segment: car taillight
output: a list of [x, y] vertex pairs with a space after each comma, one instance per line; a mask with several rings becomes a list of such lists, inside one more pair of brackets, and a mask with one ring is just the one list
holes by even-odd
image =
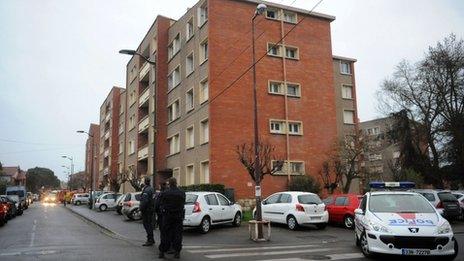
[[299, 204], [296, 204], [296, 211], [299, 211], [304, 212], [305, 210], [303, 206]]
[[201, 212], [200, 202], [199, 204], [199, 202], [195, 202], [194, 204], [193, 213], [196, 213]]
[[324, 211], [327, 211], [327, 205], [324, 205]]
[[443, 207], [443, 202], [441, 201], [440, 200], [436, 207], [437, 208], [443, 208], [444, 206]]
[[124, 206], [132, 207], [132, 202], [128, 201], [130, 202], [126, 202], [125, 201]]

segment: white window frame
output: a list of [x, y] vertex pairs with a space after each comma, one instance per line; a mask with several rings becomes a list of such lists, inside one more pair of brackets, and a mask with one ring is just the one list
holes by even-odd
[[[350, 62], [346, 61], [344, 61], [340, 60], [340, 73], [344, 75], [349, 75], [353, 74], [351, 72], [351, 66]], [[344, 70], [344, 66], [342, 65], [346, 64], [348, 69], [348, 72], [345, 72]]]
[[[172, 177], [176, 178], [177, 182], [178, 185], [182, 185], [181, 180], [181, 172], [180, 167], [176, 167], [172, 169], [172, 173], [173, 175]], [[177, 176], [176, 174], [177, 171]]]
[[[205, 38], [199, 45], [199, 64], [201, 65], [205, 63], [208, 60], [209, 56], [209, 43], [208, 38]], [[205, 47], [206, 45], [206, 49]]]
[[[187, 21], [186, 26], [186, 42], [188, 42], [192, 37], [193, 39], [194, 33], [195, 35], [194, 28], [194, 18], [193, 16]], [[190, 31], [191, 28], [191, 32]], [[191, 24], [191, 27], [190, 26]]]
[[[354, 96], [353, 93], [353, 86], [348, 84], [342, 84], [342, 89], [341, 87], [342, 93], [342, 99], [352, 100], [354, 99], [353, 96]], [[349, 96], [348, 98], [345, 94], [346, 93], [345, 90], [345, 89], [349, 88], [350, 89]]]
[[[270, 119], [269, 122], [269, 127], [270, 133], [275, 134], [284, 134], [286, 133], [285, 120]], [[278, 131], [274, 129], [273, 131], [273, 125], [275, 126], [277, 123], [280, 126]]]
[[[303, 135], [303, 123], [300, 121], [288, 121], [287, 128], [289, 136], [290, 135], [299, 135], [299, 136]], [[294, 125], [296, 124], [298, 127], [298, 132], [291, 131], [291, 124]]]
[[[269, 42], [268, 42], [266, 46], [267, 50], [267, 54], [268, 56], [277, 57], [282, 57], [282, 49], [283, 49], [281, 44], [277, 44], [277, 45], [273, 43]], [[269, 51], [273, 48], [276, 48], [277, 52], [277, 54], [274, 54]]]
[[[210, 183], [210, 178], [211, 174], [209, 160], [205, 160], [200, 162], [200, 184]], [[204, 172], [204, 168], [203, 166], [207, 164], [208, 166], [208, 175], [206, 176]]]
[[[199, 96], [200, 100], [200, 104], [202, 104], [208, 101], [209, 99], [209, 83], [208, 78], [206, 78], [201, 81], [200, 82], [200, 87], [199, 85], [200, 90], [200, 94]], [[204, 87], [206, 83], [207, 88], [206, 89], [206, 93]]]
[[180, 33], [176, 33], [178, 34], [176, 35], [168, 46], [168, 60], [170, 60], [180, 52], [181, 46]]
[[[269, 130], [271, 134], [287, 134], [294, 136], [302, 136], [303, 134], [303, 122], [301, 121], [290, 120], [286, 121], [281, 119], [270, 119], [269, 122]], [[290, 124], [298, 124], [298, 132], [290, 132]], [[279, 124], [281, 130], [277, 131], [273, 129], [273, 124], [275, 127], [275, 124]]]
[[[195, 146], [195, 132], [194, 125], [190, 125], [192, 126], [187, 127], [186, 131], [185, 140], [185, 144], [186, 150], [193, 149]], [[190, 132], [191, 130], [191, 134]]]
[[[285, 10], [283, 10], [282, 20], [287, 23], [296, 24], [298, 23], [298, 17], [297, 13]], [[294, 17], [294, 20], [288, 20], [286, 19], [287, 15], [290, 15]]]
[[[286, 94], [284, 92], [284, 86], [283, 82], [279, 81], [275, 81], [271, 80], [269, 81], [268, 82], [268, 93], [273, 94], [282, 95]], [[273, 85], [278, 85], [278, 90], [276, 93], [274, 90]]]
[[170, 123], [180, 118], [181, 117], [180, 106], [180, 100], [179, 98], [175, 100], [167, 106], [168, 116], [168, 123]]
[[[181, 82], [181, 72], [180, 65], [179, 63], [168, 75], [168, 92], [169, 92], [178, 86]], [[176, 76], [176, 71], [178, 75], [178, 77], [176, 77]], [[171, 84], [170, 82], [171, 80]]]
[[[185, 170], [186, 181], [186, 185], [191, 185], [195, 184], [195, 165], [192, 163], [188, 165], [186, 165]], [[191, 168], [192, 172], [190, 174], [189, 172], [189, 168]]]
[[131, 155], [135, 153], [135, 141], [133, 140], [129, 140], [127, 150], [128, 148], [128, 155]]
[[[200, 143], [201, 145], [209, 143], [209, 137], [210, 133], [209, 128], [209, 118], [206, 118], [200, 121]], [[204, 125], [205, 127], [205, 121], [207, 124], [207, 135], [205, 135], [205, 130]]]
[[[294, 97], [301, 97], [301, 85], [299, 83], [287, 82], [285, 90], [286, 90], [286, 92], [287, 96]], [[296, 92], [295, 96], [294, 94], [289, 94], [288, 90], [289, 86], [290, 85], [295, 86], [296, 88]]]
[[[171, 156], [180, 153], [180, 135], [181, 134], [177, 133], [173, 135], [172, 135], [169, 137], [167, 139], [169, 146], [169, 155], [167, 156]], [[175, 142], [174, 144], [170, 144], [173, 142]], [[174, 145], [174, 149], [173, 147]]]
[[[281, 9], [280, 11], [280, 9], [272, 8], [273, 7], [268, 7], [266, 11], [265, 17], [268, 19], [273, 20], [279, 20], [280, 14]], [[275, 13], [275, 17], [270, 17], [268, 14], [269, 11], [273, 11]]]
[[[195, 92], [193, 87], [186, 91], [185, 104], [185, 108], [186, 112], [190, 112], [190, 111], [194, 110], [195, 106]], [[190, 100], [189, 95], [189, 94], [191, 91], [191, 98]], [[191, 102], [191, 104], [189, 104], [189, 103], [191, 99]]]
[[[285, 58], [288, 59], [295, 60], [299, 60], [299, 48], [294, 46], [285, 45], [284, 48], [285, 54]], [[288, 56], [287, 53], [288, 50], [293, 50], [295, 54], [295, 57]]]
[[[355, 112], [354, 110], [350, 110], [346, 109], [344, 110], [343, 111], [343, 123], [346, 124], [350, 125], [354, 125], [356, 121], [355, 118]], [[346, 114], [344, 114], [348, 112], [351, 112], [352, 114], [352, 122], [347, 121]]]
[[201, 28], [208, 20], [208, 3], [209, 2], [205, 1], [198, 7], [197, 11], [198, 13], [198, 27]]
[[[306, 174], [305, 163], [304, 161], [298, 160], [288, 160], [290, 161], [285, 160], [283, 163], [282, 169], [281, 170], [274, 173], [274, 175], [285, 175], [289, 174], [293, 176], [297, 176], [304, 175]], [[302, 166], [302, 172], [294, 172], [292, 166], [294, 164], [301, 164]], [[279, 161], [273, 160], [271, 162], [271, 166], [275, 166], [273, 165]]]
[[[186, 67], [185, 65], [186, 71], [186, 77], [190, 76], [193, 72], [194, 72], [195, 68], [194, 52], [193, 51], [188, 55], [186, 57]], [[191, 65], [189, 65], [189, 61], [191, 61]], [[191, 58], [191, 59], [188, 58], [192, 57]]]

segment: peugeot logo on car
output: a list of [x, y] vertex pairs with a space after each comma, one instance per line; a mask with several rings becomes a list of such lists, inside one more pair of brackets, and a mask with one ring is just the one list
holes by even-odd
[[418, 233], [419, 229], [420, 228], [408, 228], [411, 233]]

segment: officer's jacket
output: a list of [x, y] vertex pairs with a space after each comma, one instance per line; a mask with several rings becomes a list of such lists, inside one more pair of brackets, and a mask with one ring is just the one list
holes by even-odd
[[145, 186], [142, 191], [140, 202], [140, 210], [143, 212], [149, 211], [153, 211], [154, 209], [154, 199], [153, 201], [154, 192], [153, 188], [150, 186]]
[[160, 204], [161, 212], [167, 214], [183, 214], [185, 202], [185, 198], [186, 198], [185, 192], [181, 191], [180, 189], [176, 187], [177, 188], [170, 188], [162, 193], [161, 192], [160, 199]]

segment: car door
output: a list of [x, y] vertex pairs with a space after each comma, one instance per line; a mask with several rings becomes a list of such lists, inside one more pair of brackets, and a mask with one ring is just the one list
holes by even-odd
[[220, 222], [221, 220], [222, 207], [220, 206], [217, 198], [215, 194], [213, 193], [209, 194], [207, 194], [204, 196], [207, 203], [208, 213], [211, 218], [211, 222], [214, 223]]
[[345, 203], [346, 205], [347, 197], [345, 196], [339, 196], [335, 198], [333, 209], [333, 221], [336, 222], [341, 222], [343, 221], [343, 217], [346, 207]]
[[359, 238], [361, 234], [364, 230], [364, 228], [363, 226], [367, 208], [367, 195], [364, 195], [361, 201], [359, 208], [360, 209], [363, 211], [363, 214], [355, 214], [355, 232]]
[[235, 206], [232, 204], [230, 202], [226, 197], [221, 194], [216, 194], [217, 197], [221, 207], [221, 218], [222, 222], [228, 222], [233, 220], [235, 216]]
[[275, 217], [275, 222], [282, 223], [286, 223], [286, 221], [287, 215], [290, 210], [292, 200], [292, 196], [290, 194], [286, 193], [282, 193], [275, 205], [273, 206], [273, 210]]
[[270, 196], [265, 200], [262, 203], [262, 217], [265, 221], [266, 220], [273, 222], [277, 222], [277, 217], [275, 213], [275, 205], [278, 201], [281, 195], [280, 193], [277, 193]]

